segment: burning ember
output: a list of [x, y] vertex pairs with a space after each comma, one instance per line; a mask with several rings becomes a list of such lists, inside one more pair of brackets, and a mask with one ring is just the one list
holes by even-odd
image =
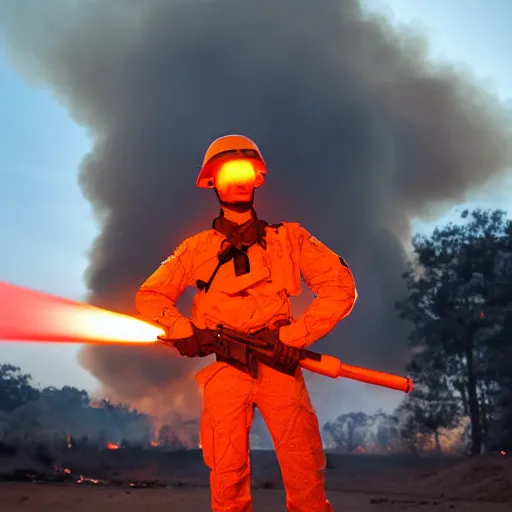
[[82, 475], [81, 474], [77, 480], [76, 479], [76, 484], [83, 484], [85, 483], [97, 485], [98, 484], [105, 484], [108, 482], [107, 481], [99, 479], [89, 478]]
[[2, 478], [5, 481], [14, 481], [33, 482], [38, 483], [42, 482], [49, 483], [67, 483], [81, 485], [104, 485], [135, 488], [145, 488], [166, 487], [157, 480], [142, 480], [132, 481], [109, 479], [105, 479], [89, 477], [79, 473], [74, 473], [70, 468], [62, 468], [58, 466], [53, 466], [53, 473], [47, 475], [31, 470], [19, 470], [14, 472], [9, 475], [3, 475]]

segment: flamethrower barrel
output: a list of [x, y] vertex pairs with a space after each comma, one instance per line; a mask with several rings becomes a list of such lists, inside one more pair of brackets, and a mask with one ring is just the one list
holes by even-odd
[[300, 361], [300, 366], [309, 371], [333, 378], [347, 378], [370, 384], [410, 393], [413, 388], [413, 383], [411, 378], [352, 365], [346, 364], [333, 356], [321, 354], [319, 360], [307, 358]]
[[[411, 378], [389, 373], [365, 368], [344, 363], [334, 356], [326, 355], [315, 352], [309, 350], [297, 349], [301, 352], [303, 357], [299, 362], [300, 367], [309, 371], [328, 377], [335, 379], [340, 378], [346, 378], [408, 393], [412, 392], [413, 384]], [[266, 341], [257, 338], [257, 332], [253, 335], [246, 335], [220, 325], [219, 324], [216, 336], [225, 340], [230, 339], [239, 343], [244, 343], [253, 348], [257, 351], [258, 348], [267, 349], [271, 348]]]

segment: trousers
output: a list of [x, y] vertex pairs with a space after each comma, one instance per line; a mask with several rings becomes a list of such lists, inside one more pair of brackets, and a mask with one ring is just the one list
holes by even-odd
[[266, 424], [273, 441], [286, 493], [286, 504], [288, 512], [328, 512], [333, 510], [325, 495], [324, 473], [326, 460], [322, 445], [318, 420], [300, 369], [293, 376], [285, 375], [260, 363], [257, 379], [223, 362], [215, 362], [199, 372], [196, 378], [200, 385], [203, 399], [203, 408], [200, 429], [200, 439], [205, 463], [210, 469], [211, 508], [213, 512], [252, 512], [249, 433], [252, 425], [254, 406], [258, 408]]

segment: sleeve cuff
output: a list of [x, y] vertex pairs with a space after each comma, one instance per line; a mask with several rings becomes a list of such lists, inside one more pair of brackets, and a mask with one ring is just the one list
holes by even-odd
[[159, 317], [156, 322], [158, 323], [167, 329], [167, 336], [171, 339], [180, 339], [187, 338], [193, 335], [194, 331], [191, 323], [189, 319], [185, 317], [181, 317], [173, 319], [169, 322], [170, 318], [168, 317]]

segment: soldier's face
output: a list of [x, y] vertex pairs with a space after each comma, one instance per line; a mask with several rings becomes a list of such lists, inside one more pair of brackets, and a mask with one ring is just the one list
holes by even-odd
[[215, 179], [215, 186], [221, 200], [227, 203], [243, 203], [251, 201], [256, 182], [256, 173], [251, 162], [246, 160], [231, 160], [224, 163], [216, 174]]

